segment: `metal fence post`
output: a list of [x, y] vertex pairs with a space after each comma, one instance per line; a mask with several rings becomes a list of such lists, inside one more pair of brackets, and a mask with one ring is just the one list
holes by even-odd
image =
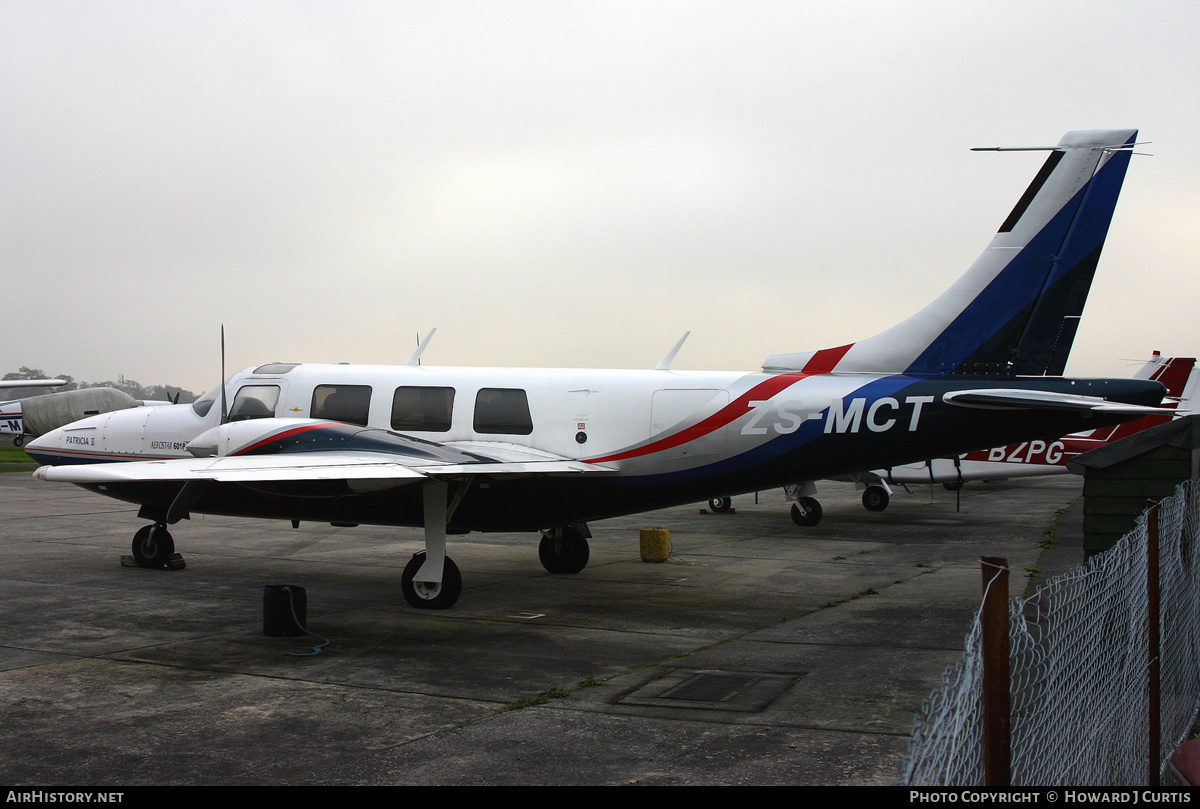
[[983, 694], [985, 783], [989, 786], [1009, 786], [1011, 782], [1011, 719], [1008, 584], [1009, 569], [1007, 560], [995, 557], [981, 557], [984, 598], [980, 614], [983, 645]]
[[1159, 786], [1160, 780], [1161, 746], [1160, 681], [1160, 592], [1159, 569], [1159, 506], [1155, 502], [1146, 511], [1147, 535], [1146, 552], [1147, 574], [1147, 614], [1148, 740], [1148, 786]]

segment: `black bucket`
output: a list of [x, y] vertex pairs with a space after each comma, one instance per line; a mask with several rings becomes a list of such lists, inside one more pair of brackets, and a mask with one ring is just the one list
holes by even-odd
[[303, 628], [307, 622], [306, 608], [307, 604], [305, 588], [292, 585], [265, 585], [263, 605], [263, 631], [266, 636], [275, 637], [291, 637], [305, 634]]

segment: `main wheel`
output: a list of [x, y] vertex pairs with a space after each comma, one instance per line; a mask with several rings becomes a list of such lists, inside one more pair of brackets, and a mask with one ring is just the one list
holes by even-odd
[[726, 513], [731, 509], [732, 505], [731, 498], [726, 497], [710, 499], [708, 502], [709, 509], [714, 513]]
[[18, 447], [23, 446], [24, 440], [24, 436], [21, 434], [17, 434], [13, 440], [13, 446]]
[[414, 581], [415, 576], [425, 561], [426, 553], [422, 551], [413, 555], [403, 572], [401, 585], [403, 594], [407, 602], [416, 609], [447, 609], [456, 603], [462, 592], [462, 584], [461, 573], [451, 558], [447, 556], [444, 561], [441, 583], [419, 582]]
[[888, 506], [890, 501], [890, 497], [886, 489], [881, 486], [870, 486], [864, 492], [862, 496], [862, 502], [864, 507], [869, 511], [878, 512], [885, 510]]
[[543, 566], [548, 572], [556, 574], [574, 574], [583, 570], [589, 561], [590, 551], [587, 539], [576, 529], [568, 526], [547, 534], [543, 534], [539, 547], [539, 558]]
[[794, 523], [799, 526], [810, 527], [818, 524], [822, 516], [822, 508], [816, 499], [809, 497], [801, 497], [798, 502], [793, 504], [791, 510], [791, 516]]
[[948, 491], [957, 491], [963, 488], [964, 484], [964, 480], [954, 480], [956, 481], [944, 482], [943, 487]]
[[173, 539], [163, 524], [151, 524], [143, 527], [136, 532], [132, 544], [132, 553], [139, 566], [154, 569], [163, 569], [174, 552]]

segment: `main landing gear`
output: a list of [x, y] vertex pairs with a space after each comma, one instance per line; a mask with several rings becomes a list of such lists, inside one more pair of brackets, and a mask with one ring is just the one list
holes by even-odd
[[[409, 604], [417, 609], [447, 609], [456, 603], [462, 592], [462, 577], [457, 565], [445, 554], [443, 530], [439, 541], [435, 522], [433, 529], [428, 522], [426, 528], [426, 550], [415, 554], [404, 569], [401, 582], [402, 593]], [[584, 570], [590, 558], [588, 539], [590, 535], [586, 524], [576, 524], [544, 531], [539, 546], [539, 558], [546, 571], [555, 574], [574, 574]], [[428, 490], [435, 487], [429, 483], [425, 485]], [[435, 567], [440, 560], [441, 570]]]
[[721, 514], [728, 513], [732, 507], [732, 500], [728, 497], [709, 499], [708, 504], [710, 511]]
[[803, 527], [809, 527], [817, 525], [822, 517], [822, 509], [820, 503], [815, 499], [816, 487], [814, 481], [806, 481], [801, 483], [791, 484], [784, 487], [786, 497], [792, 503], [790, 511], [793, 522], [797, 525]]
[[[462, 594], [463, 585], [461, 572], [453, 560], [445, 554], [448, 519], [458, 501], [448, 502], [448, 485], [438, 480], [423, 485], [425, 549], [413, 555], [405, 567], [401, 577], [401, 591], [408, 604], [417, 609], [446, 609], [452, 607]], [[575, 574], [586, 568], [590, 555], [588, 540], [591, 535], [586, 523], [578, 523], [543, 532], [538, 556], [547, 571], [558, 574]], [[183, 562], [174, 551], [174, 544], [165, 522], [156, 522], [139, 529], [134, 538], [132, 548], [137, 563], [143, 567], [159, 569], [177, 569]]]
[[886, 488], [880, 485], [872, 485], [865, 489], [862, 496], [862, 501], [863, 505], [868, 511], [877, 512], [884, 511], [888, 506], [890, 502], [890, 493]]
[[[785, 486], [786, 497], [792, 502], [791, 515], [793, 521], [797, 526], [808, 527], [817, 525], [822, 517], [822, 509], [819, 501], [815, 498], [816, 488], [812, 481]], [[866, 486], [861, 497], [863, 506], [869, 511], [876, 512], [884, 511], [889, 506], [891, 493], [886, 483], [874, 474], [865, 480], [861, 479], [856, 480], [859, 486]]]
[[549, 572], [555, 574], [574, 574], [583, 570], [589, 561], [590, 551], [587, 539], [591, 536], [586, 524], [565, 526], [548, 531], [543, 531], [539, 549], [539, 558], [544, 568]]
[[401, 582], [402, 593], [409, 604], [417, 609], [446, 609], [455, 604], [462, 592], [462, 581], [461, 574], [456, 564], [448, 557], [444, 557], [440, 581], [418, 581], [414, 578], [426, 561], [426, 551], [415, 553], [404, 569]]
[[791, 505], [791, 518], [796, 525], [803, 527], [809, 527], [817, 525], [821, 519], [823, 511], [819, 501], [811, 497], [801, 497]]

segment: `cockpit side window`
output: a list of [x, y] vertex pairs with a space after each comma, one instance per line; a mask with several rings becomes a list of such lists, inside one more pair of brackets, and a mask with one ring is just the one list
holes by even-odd
[[276, 385], [247, 385], [239, 389], [230, 408], [229, 421], [234, 421], [273, 417], [280, 393], [280, 388]]
[[191, 405], [194, 412], [199, 416], [203, 417], [207, 415], [216, 401], [220, 394], [220, 386], [215, 386], [195, 401]]
[[319, 385], [314, 390], [310, 412], [312, 418], [333, 420], [363, 426], [367, 425], [372, 390], [371, 386], [355, 385]]
[[521, 389], [482, 388], [477, 394], [474, 418], [474, 430], [478, 433], [527, 435], [532, 433], [533, 428], [526, 391]]
[[392, 429], [399, 432], [425, 431], [436, 432], [445, 432], [450, 430], [455, 389], [448, 387], [420, 386], [403, 386], [396, 389], [392, 403], [391, 425]]

